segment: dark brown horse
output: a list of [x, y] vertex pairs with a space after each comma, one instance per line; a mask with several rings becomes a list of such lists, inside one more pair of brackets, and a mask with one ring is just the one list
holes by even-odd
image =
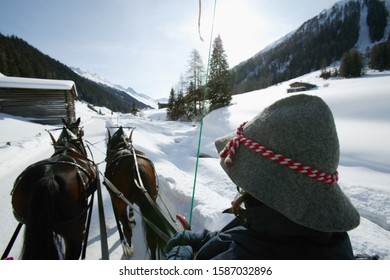
[[[134, 203], [138, 205], [142, 215], [145, 232], [145, 236], [151, 259], [155, 259], [164, 257], [164, 248], [168, 238], [172, 237], [176, 230], [168, 220], [164, 216], [155, 202], [158, 194], [158, 189], [155, 169], [151, 160], [142, 152], [133, 148], [132, 139], [132, 131], [129, 137], [126, 136], [121, 126], [112, 136], [108, 133], [107, 154], [105, 176], [109, 183], [115, 187], [118, 191], [114, 191], [109, 187], [108, 189], [110, 193], [115, 215], [118, 222], [118, 229], [121, 239], [125, 255], [129, 257], [132, 253], [132, 228], [134, 224], [134, 217], [132, 217], [132, 208], [127, 202]], [[121, 198], [122, 193], [125, 199]]]
[[[90, 197], [96, 189], [98, 182], [97, 166], [88, 158], [78, 127], [79, 119], [77, 125], [73, 127], [69, 123], [65, 124], [57, 141], [53, 140], [55, 152], [50, 158], [40, 161], [27, 167], [16, 179], [12, 193], [12, 204], [15, 217], [26, 226], [25, 231], [21, 259], [79, 259], [85, 235], [86, 221]], [[65, 252], [63, 256], [61, 237], [65, 246]], [[80, 135], [77, 136], [69, 130], [67, 126]]]

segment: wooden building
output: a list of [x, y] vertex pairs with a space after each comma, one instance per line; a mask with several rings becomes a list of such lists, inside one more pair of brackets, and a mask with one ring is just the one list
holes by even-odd
[[317, 86], [309, 83], [299, 82], [295, 82], [291, 84], [290, 83], [290, 88], [288, 89], [287, 90], [288, 93], [299, 92], [310, 90], [311, 90], [318, 87]]
[[75, 100], [77, 97], [77, 90], [74, 82], [67, 80], [35, 79], [31, 78], [9, 77], [0, 74], [0, 112], [12, 115], [21, 116], [29, 119], [34, 122], [45, 124], [56, 125], [62, 123], [61, 118], [65, 118], [69, 121], [73, 121], [76, 119], [75, 110]]
[[160, 103], [159, 101], [158, 105], [158, 109], [161, 109], [168, 108], [168, 105], [170, 104], [166, 103]]

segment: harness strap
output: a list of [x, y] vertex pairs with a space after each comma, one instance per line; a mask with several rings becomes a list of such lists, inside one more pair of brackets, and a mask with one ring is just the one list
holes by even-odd
[[[104, 260], [108, 260], [109, 258], [109, 254], [106, 227], [104, 212], [104, 209], [102, 197], [100, 180], [100, 176], [98, 176], [99, 180], [98, 179], [97, 194], [98, 204], [99, 216], [99, 220], [101, 239], [101, 243], [102, 259]], [[99, 172], [98, 168], [97, 169]]]
[[[161, 212], [160, 209], [154, 200], [152, 199], [151, 198], [149, 194], [145, 188], [142, 181], [139, 170], [137, 156], [135, 152], [134, 147], [132, 147], [132, 150], [134, 158], [135, 164], [138, 180], [134, 180], [136, 185], [146, 196], [152, 206], [160, 216], [160, 218], [166, 221], [166, 223], [170, 225], [170, 228], [172, 236], [178, 231], [175, 229]], [[171, 214], [170, 217], [172, 217]]]
[[94, 197], [94, 193], [92, 193], [91, 198], [90, 204], [89, 204], [88, 208], [90, 209], [88, 213], [87, 220], [86, 229], [85, 229], [83, 246], [82, 249], [81, 259], [84, 260], [86, 255], [87, 244], [89, 233], [91, 219], [93, 206]]
[[[116, 194], [118, 198], [122, 199], [131, 209], [141, 216], [144, 221], [155, 230], [155, 231], [165, 242], [169, 241], [171, 237], [166, 234], [162, 231], [155, 225], [149, 220], [142, 215], [138, 210], [133, 207], [131, 202], [122, 194], [108, 178], [103, 175], [105, 184]], [[173, 232], [177, 232], [174, 228], [172, 225], [172, 230]]]
[[[118, 156], [114, 157], [114, 158], [111, 162], [106, 165], [106, 174], [108, 170], [110, 170], [114, 165], [114, 167], [118, 165], [121, 159], [128, 158], [134, 158], [135, 164], [137, 170], [137, 174], [138, 178], [141, 182], [141, 184], [143, 188], [140, 188], [143, 193], [147, 193], [147, 191], [145, 187], [143, 186], [141, 178], [139, 173], [138, 164], [137, 158], [141, 158], [149, 161], [150, 163], [153, 167], [155, 170], [153, 162], [146, 156], [140, 155], [133, 152], [132, 153], [128, 153]], [[114, 174], [115, 170], [114, 168], [113, 170], [111, 170], [111, 173]], [[157, 181], [157, 175], [155, 171], [155, 177]]]
[[[73, 160], [73, 162], [65, 161], [64, 160], [60, 161], [51, 161], [47, 160], [41, 161], [31, 165], [24, 170], [17, 178], [14, 184], [14, 187], [12, 191], [11, 190], [11, 194], [12, 196], [14, 192], [16, 187], [23, 176], [29, 169], [34, 167], [49, 164], [55, 164], [59, 163], [60, 164], [70, 165], [75, 167], [83, 172], [88, 178], [92, 183], [94, 180], [90, 172], [85, 168], [79, 164], [71, 157], [68, 157]], [[88, 196], [96, 190], [95, 186], [87, 195]], [[87, 193], [88, 188], [86, 187], [84, 182], [83, 181], [84, 188]]]
[[[91, 172], [90, 172], [85, 168], [79, 164], [75, 161], [74, 162], [62, 161], [55, 161], [57, 162], [52, 162], [54, 163], [67, 164], [76, 167], [77, 171], [78, 174], [80, 175], [79, 170], [80, 171], [81, 170], [88, 178], [90, 183], [91, 182], [95, 182], [94, 178], [92, 176]], [[85, 182], [83, 181], [82, 181], [84, 188], [85, 191], [88, 197], [90, 195], [96, 190], [97, 184], [95, 184], [93, 185], [91, 190], [87, 187]], [[96, 181], [98, 177], [96, 173]], [[74, 159], [70, 157], [70, 158], [74, 160]], [[95, 164], [96, 170], [97, 168]], [[79, 175], [80, 179], [81, 177]]]
[[23, 224], [24, 223], [19, 222], [8, 244], [1, 258], [1, 260], [3, 260], [7, 258], [13, 246], [18, 235]]

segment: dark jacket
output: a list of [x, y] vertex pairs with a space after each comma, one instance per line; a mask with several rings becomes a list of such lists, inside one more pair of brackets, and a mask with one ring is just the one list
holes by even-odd
[[241, 214], [215, 235], [209, 234], [210, 239], [202, 246], [196, 256], [196, 259], [249, 259], [284, 260], [292, 259], [309, 260], [338, 259], [355, 259], [348, 234], [346, 232], [332, 233], [319, 232], [299, 225], [291, 221], [284, 216], [264, 205], [259, 207], [243, 210]]

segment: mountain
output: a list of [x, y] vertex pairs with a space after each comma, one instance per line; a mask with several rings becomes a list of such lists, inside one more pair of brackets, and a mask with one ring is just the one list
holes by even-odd
[[344, 53], [355, 47], [366, 56], [372, 46], [389, 38], [390, 26], [390, 0], [345, 0], [337, 3], [330, 9], [323, 12], [302, 24], [297, 30], [293, 31], [256, 54], [251, 58], [239, 64], [231, 69], [233, 94], [236, 94], [264, 88], [311, 72], [328, 66], [338, 62]]
[[92, 79], [86, 78], [79, 74], [75, 73], [72, 69], [58, 61], [44, 54], [23, 40], [15, 36], [5, 36], [0, 33], [0, 73], [9, 76], [35, 78], [72, 80], [76, 83], [79, 99], [83, 100], [93, 105], [105, 107], [117, 112], [129, 113], [134, 105], [140, 109], [149, 108], [153, 107], [146, 102], [146, 97], [141, 101], [139, 97], [130, 94], [125, 90], [110, 86], [106, 84], [97, 82]]
[[126, 89], [124, 88], [120, 85], [115, 85], [110, 82], [106, 79], [102, 77], [97, 74], [89, 72], [89, 71], [74, 67], [71, 67], [72, 70], [80, 76], [92, 81], [105, 87], [108, 87], [125, 93], [129, 95], [130, 97], [135, 99], [152, 108], [157, 108], [157, 102], [153, 99], [146, 95], [136, 92], [133, 88], [129, 87]]

